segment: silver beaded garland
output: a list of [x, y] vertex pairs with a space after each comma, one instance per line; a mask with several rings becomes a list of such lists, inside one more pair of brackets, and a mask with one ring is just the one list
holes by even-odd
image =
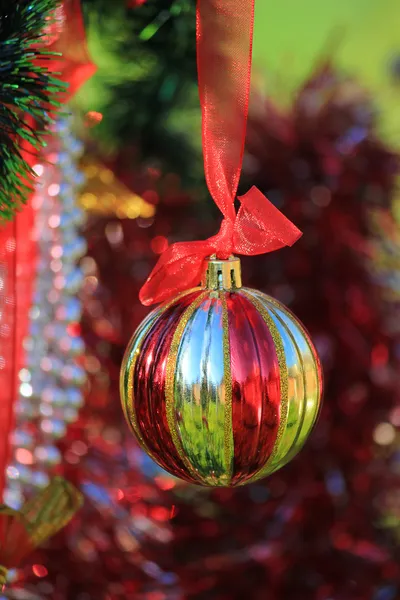
[[30, 315], [30, 331], [24, 345], [26, 355], [25, 366], [19, 373], [20, 387], [15, 410], [16, 416], [16, 427], [11, 440], [13, 451], [12, 460], [7, 470], [7, 488], [5, 492], [5, 503], [19, 509], [25, 495], [48, 484], [52, 469], [63, 461], [61, 454], [55, 443], [65, 435], [68, 424], [74, 422], [83, 403], [83, 389], [86, 379], [85, 370], [77, 363], [84, 352], [84, 342], [77, 332], [81, 313], [81, 304], [77, 296], [85, 277], [77, 263], [86, 251], [86, 242], [79, 234], [79, 228], [85, 223], [85, 212], [76, 205], [77, 192], [84, 182], [84, 178], [78, 167], [77, 162], [83, 151], [83, 145], [72, 134], [73, 117], [65, 117], [56, 124], [53, 138], [45, 154], [35, 168], [38, 177], [33, 204], [37, 210], [34, 233], [38, 249], [37, 272]]

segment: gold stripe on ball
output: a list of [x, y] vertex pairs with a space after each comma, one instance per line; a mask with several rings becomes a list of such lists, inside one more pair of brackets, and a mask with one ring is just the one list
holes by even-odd
[[[305, 419], [307, 404], [307, 396], [306, 371], [303, 358], [303, 354], [296, 340], [295, 336], [285, 322], [280, 317], [276, 309], [278, 308], [288, 316], [290, 316], [283, 310], [283, 306], [273, 302], [272, 303], [269, 297], [267, 302], [276, 308], [269, 307], [271, 312], [279, 322], [285, 330], [290, 339], [292, 344], [297, 352], [303, 384], [303, 394], [301, 410], [301, 414], [294, 438], [289, 448], [285, 449], [283, 453], [280, 447], [274, 466], [274, 471], [288, 462], [292, 456], [296, 454], [296, 447], [303, 429]], [[298, 325], [298, 321], [296, 321], [296, 325]], [[299, 327], [300, 332], [303, 333], [300, 329]]]
[[224, 441], [225, 463], [226, 464], [228, 481], [227, 486], [231, 482], [233, 473], [234, 445], [232, 414], [232, 386], [231, 363], [231, 358], [229, 332], [229, 324], [228, 311], [225, 292], [220, 292], [219, 296], [222, 306], [223, 338], [224, 383], [225, 399]]
[[313, 358], [318, 386], [318, 390], [321, 389], [321, 383], [320, 379], [318, 375], [320, 366], [318, 357], [317, 357], [315, 349], [311, 339], [310, 340], [310, 335], [303, 325], [301, 321], [292, 314], [289, 309], [272, 297], [268, 296], [268, 301], [275, 306], [284, 312], [288, 318], [288, 319], [292, 320], [294, 318], [296, 319], [296, 323], [298, 327], [302, 333], [307, 344], [310, 350], [310, 352]]
[[[290, 322], [294, 320], [296, 325], [303, 337], [303, 340], [308, 350], [309, 357], [311, 358], [313, 367], [312, 369], [306, 367], [304, 352], [301, 351], [305, 384], [305, 402], [304, 413], [302, 416], [302, 423], [296, 443], [288, 454], [282, 466], [291, 460], [300, 450], [307, 439], [315, 424], [319, 411], [321, 399], [320, 395], [321, 383], [319, 379], [319, 366], [315, 351], [312, 342], [308, 333], [300, 321], [292, 315], [289, 309], [277, 301], [273, 297], [267, 297], [268, 302], [274, 306], [284, 314]], [[315, 376], [316, 384], [316, 388], [310, 390], [310, 384], [309, 377], [311, 374]], [[311, 404], [311, 418], [308, 414], [309, 408]]]
[[270, 473], [272, 465], [276, 457], [279, 450], [279, 446], [286, 429], [288, 417], [288, 372], [283, 344], [277, 328], [268, 310], [259, 299], [242, 288], [240, 293], [246, 297], [254, 306], [261, 315], [269, 329], [274, 343], [278, 361], [280, 376], [281, 405], [280, 416], [280, 421], [276, 439], [273, 450], [265, 465], [260, 469], [248, 480], [240, 485], [244, 485], [265, 477]]
[[204, 484], [197, 471], [193, 466], [186, 455], [184, 450], [177, 426], [174, 389], [175, 383], [175, 377], [179, 347], [185, 330], [189, 321], [194, 313], [203, 301], [208, 296], [208, 292], [203, 292], [193, 301], [185, 311], [180, 319], [179, 323], [173, 337], [167, 360], [166, 371], [165, 396], [167, 421], [172, 439], [179, 456], [189, 472], [194, 479], [199, 480]]

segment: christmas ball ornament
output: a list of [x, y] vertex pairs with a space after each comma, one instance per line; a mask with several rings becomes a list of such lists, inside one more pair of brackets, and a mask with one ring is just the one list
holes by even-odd
[[121, 397], [126, 418], [141, 446], [159, 465], [174, 475], [192, 483], [210, 486], [235, 486], [250, 483], [271, 474], [292, 459], [305, 443], [317, 419], [322, 396], [322, 374], [317, 353], [304, 327], [284, 305], [263, 293], [242, 287], [239, 258], [232, 257], [227, 260], [209, 259], [202, 286], [182, 293], [154, 310], [139, 327], [132, 338], [125, 355], [121, 373]]

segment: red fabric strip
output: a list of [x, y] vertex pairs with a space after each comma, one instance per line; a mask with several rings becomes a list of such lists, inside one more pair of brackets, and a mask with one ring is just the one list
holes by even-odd
[[96, 72], [97, 68], [90, 59], [87, 44], [83, 17], [81, 6], [81, 0], [64, 0], [59, 14], [57, 17], [59, 27], [58, 31], [59, 35], [54, 38], [48, 48], [51, 52], [61, 53], [61, 57], [53, 57], [51, 70], [56, 73], [60, 73], [59, 78], [69, 84], [68, 88], [61, 100], [66, 101], [73, 96], [84, 83]]
[[0, 505], [0, 564], [8, 569], [17, 567], [25, 556], [31, 553], [33, 549], [33, 545], [26, 527], [24, 519], [17, 513]]
[[5, 470], [9, 457], [9, 438], [12, 426], [13, 414], [13, 406], [16, 393], [16, 357], [17, 341], [16, 316], [17, 307], [16, 288], [16, 266], [17, 262], [16, 247], [17, 219], [13, 222], [0, 230], [0, 494], [2, 498], [5, 485]]

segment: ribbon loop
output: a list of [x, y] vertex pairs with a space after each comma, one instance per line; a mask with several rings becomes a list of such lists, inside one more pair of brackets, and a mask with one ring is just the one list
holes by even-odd
[[172, 244], [163, 254], [140, 292], [140, 298], [143, 304], [148, 305], [168, 299], [178, 292], [198, 286], [205, 269], [205, 259], [215, 253], [219, 259], [226, 259], [232, 254], [257, 255], [279, 249], [286, 245], [290, 246], [301, 236], [301, 232], [269, 202], [257, 188], [253, 187], [243, 196], [239, 198], [241, 205], [237, 216], [234, 205], [242, 167], [250, 93], [254, 15], [255, 0], [197, 0], [197, 58], [200, 102], [202, 111], [202, 136], [205, 172], [207, 184], [212, 198], [224, 216], [219, 233], [205, 241]]
[[233, 241], [235, 252], [245, 255], [254, 255], [266, 253], [280, 249], [286, 246], [292, 246], [302, 234], [299, 229], [278, 210], [254, 185], [244, 196], [239, 197], [241, 204], [235, 224]]
[[213, 248], [209, 241], [195, 241], [193, 242], [184, 242], [171, 245], [161, 256], [158, 262], [140, 292], [139, 297], [141, 302], [146, 306], [166, 300], [178, 292], [198, 286], [204, 271], [204, 261], [207, 256], [213, 253]]

